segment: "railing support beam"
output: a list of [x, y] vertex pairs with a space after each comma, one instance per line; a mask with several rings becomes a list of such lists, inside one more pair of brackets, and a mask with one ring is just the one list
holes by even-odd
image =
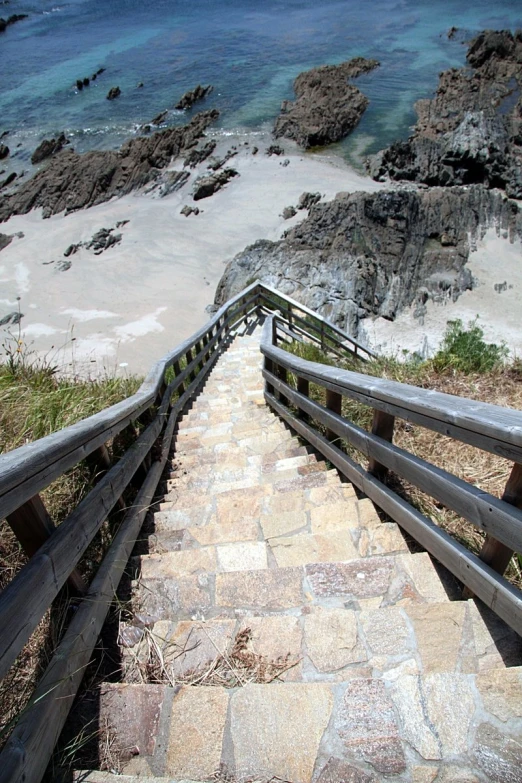
[[[395, 420], [394, 416], [383, 411], [375, 410], [374, 411], [371, 433], [391, 443], [393, 440]], [[369, 461], [368, 470], [370, 474], [382, 481], [386, 476], [388, 472], [387, 468], [372, 457]]]
[[[40, 496], [36, 495], [6, 517], [8, 523], [28, 558], [32, 557], [48, 539], [56, 528]], [[75, 569], [68, 578], [67, 583], [77, 593], [84, 595], [87, 591], [88, 587], [79, 572]]]
[[[326, 407], [334, 413], [341, 415], [342, 411], [342, 395], [326, 388]], [[327, 428], [326, 435], [327, 439], [332, 442], [338, 440], [338, 435], [333, 431]]]
[[[485, 541], [480, 554], [480, 558], [492, 568], [500, 574], [504, 573], [513, 555], [513, 550], [491, 536], [488, 535]], [[505, 487], [502, 500], [518, 508], [522, 508], [522, 464], [515, 463]]]

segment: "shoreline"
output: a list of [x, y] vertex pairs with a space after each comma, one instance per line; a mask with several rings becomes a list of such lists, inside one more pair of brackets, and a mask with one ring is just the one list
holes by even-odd
[[[27, 349], [59, 365], [62, 374], [92, 377], [108, 374], [146, 374], [154, 362], [199, 328], [209, 317], [204, 308], [213, 303], [215, 291], [228, 260], [258, 239], [278, 240], [284, 231], [307, 217], [304, 210], [287, 221], [280, 216], [284, 207], [296, 204], [303, 191], [318, 191], [328, 201], [339, 191], [379, 190], [384, 186], [356, 173], [340, 157], [302, 152], [293, 142], [283, 141], [284, 155], [266, 156], [265, 149], [273, 142], [268, 131], [254, 131], [246, 146], [244, 135], [208, 133], [218, 144], [214, 155], [220, 157], [235, 144], [239, 153], [226, 164], [240, 173], [212, 197], [194, 202], [191, 195], [195, 178], [206, 173], [207, 160], [190, 172], [190, 179], [181, 189], [165, 197], [142, 191], [64, 216], [60, 214], [43, 220], [39, 210], [9, 218], [1, 227], [4, 234], [24, 233], [22, 240], [16, 237], [0, 254], [0, 317], [17, 309], [19, 295], [22, 314], [21, 337]], [[125, 219], [130, 223], [117, 230], [123, 241], [98, 255], [83, 247], [68, 259], [72, 267], [60, 272], [57, 266], [69, 244], [88, 241], [99, 228], [112, 228]], [[200, 208], [200, 214], [187, 217], [179, 213], [184, 204]], [[0, 327], [0, 343], [9, 333], [18, 336], [18, 326]], [[178, 171], [183, 163], [179, 159], [168, 167]], [[260, 147], [256, 156], [252, 155], [253, 145]]]

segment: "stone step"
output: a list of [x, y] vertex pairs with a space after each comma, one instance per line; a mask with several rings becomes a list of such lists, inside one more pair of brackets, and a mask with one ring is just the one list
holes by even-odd
[[103, 685], [100, 695], [100, 725], [109, 729], [113, 750], [119, 747], [123, 773], [163, 776], [170, 780], [210, 780], [219, 773], [228, 779], [266, 781], [277, 779], [299, 783], [340, 783], [345, 780], [372, 783], [390, 778], [411, 781], [520, 781], [522, 674], [520, 668], [480, 673], [434, 673], [375, 679], [363, 676], [339, 682], [288, 682], [273, 684], [255, 681], [267, 673], [257, 671], [239, 687], [185, 685], [177, 689], [166, 685]]
[[[494, 643], [490, 616], [483, 619], [473, 601], [401, 604], [376, 608], [369, 602], [360, 609], [312, 606], [297, 614], [246, 614], [234, 617], [203, 620], [157, 621], [150, 630], [123, 631], [125, 638], [132, 639], [133, 647], [128, 655], [126, 682], [139, 682], [154, 658], [154, 670], [160, 665], [164, 681], [174, 685], [197, 683], [210, 671], [218, 667], [259, 669], [267, 681], [275, 683], [295, 681], [308, 682], [330, 682], [347, 681], [355, 677], [383, 678], [388, 681], [401, 677], [448, 673], [481, 673], [504, 668], [506, 662], [517, 664], [522, 662], [515, 633], [505, 631]], [[483, 642], [488, 636], [490, 643], [488, 651]]]
[[[314, 563], [302, 566], [266, 568], [235, 571], [191, 573], [172, 576], [142, 576], [135, 584], [135, 609], [153, 617], [157, 620], [180, 620], [194, 617], [210, 619], [217, 616], [229, 617], [247, 613], [265, 613], [270, 614], [316, 606], [361, 609], [368, 607], [378, 608], [382, 605], [404, 605], [410, 603], [439, 603], [447, 600], [447, 595], [428, 555], [424, 553], [402, 554], [381, 555], [344, 562]], [[187, 553], [167, 553], [166, 558]]]

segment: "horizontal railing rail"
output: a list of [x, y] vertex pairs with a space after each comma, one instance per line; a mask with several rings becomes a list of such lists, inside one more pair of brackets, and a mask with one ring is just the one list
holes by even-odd
[[[506, 581], [501, 575], [514, 552], [522, 552], [522, 505], [522, 412], [348, 371], [301, 359], [277, 346], [279, 316], [270, 316], [265, 321], [261, 350], [265, 358], [264, 374], [266, 385], [265, 397], [268, 403], [291, 427], [316, 448], [349, 479], [445, 566], [468, 588], [522, 635], [522, 593]], [[515, 463], [501, 500], [392, 444], [396, 416], [505, 458]], [[479, 558], [453, 539], [428, 518], [392, 490], [384, 481], [389, 470], [455, 512], [487, 534], [486, 543]], [[372, 431], [367, 432], [341, 415], [343, 396], [364, 404], [374, 411]], [[345, 442], [370, 460], [367, 470], [346, 453]], [[326, 406], [309, 398], [310, 382], [324, 389]], [[288, 380], [289, 372], [294, 376], [296, 389]]]

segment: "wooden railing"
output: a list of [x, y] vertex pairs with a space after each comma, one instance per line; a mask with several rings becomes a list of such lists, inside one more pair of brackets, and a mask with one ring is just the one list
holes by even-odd
[[[226, 303], [203, 328], [154, 365], [138, 392], [122, 402], [61, 431], [0, 456], [0, 520], [6, 519], [30, 559], [0, 595], [0, 680], [5, 676], [66, 582], [82, 598], [66, 632], [28, 704], [0, 755], [0, 783], [19, 781], [38, 783], [41, 779], [68, 714], [144, 520], [154, 496], [170, 450], [176, 422], [187, 404], [195, 395], [222, 350], [227, 346], [231, 330], [250, 316], [278, 310], [281, 326], [297, 339], [307, 338], [339, 356], [356, 355], [366, 359], [372, 353], [336, 326], [299, 303], [256, 281]], [[72, 513], [56, 528], [39, 493], [62, 475], [86, 459], [100, 479]], [[109, 514], [118, 507], [124, 516], [110, 548], [90, 585], [86, 585], [76, 568]], [[119, 460], [112, 465], [107, 445], [124, 430], [133, 441]], [[126, 510], [123, 494], [131, 484], [138, 495]]]
[[[282, 329], [277, 317], [271, 316], [265, 320], [261, 349], [264, 357], [265, 400], [286, 422], [451, 572], [475, 595], [491, 608], [518, 633], [522, 635], [522, 593], [501, 576], [514, 552], [522, 552], [522, 447], [522, 412], [407, 385], [300, 359], [277, 346], [278, 339], [285, 338], [288, 327], [285, 321]], [[392, 444], [396, 417], [505, 458], [515, 463], [501, 500]], [[388, 470], [412, 484], [486, 533], [486, 543], [479, 558], [455, 540], [384, 482]], [[368, 432], [341, 415], [343, 396], [364, 404], [374, 411], [372, 431]], [[326, 405], [322, 405], [308, 397], [310, 382], [324, 389]], [[345, 443], [369, 459], [368, 470], [347, 454]]]

